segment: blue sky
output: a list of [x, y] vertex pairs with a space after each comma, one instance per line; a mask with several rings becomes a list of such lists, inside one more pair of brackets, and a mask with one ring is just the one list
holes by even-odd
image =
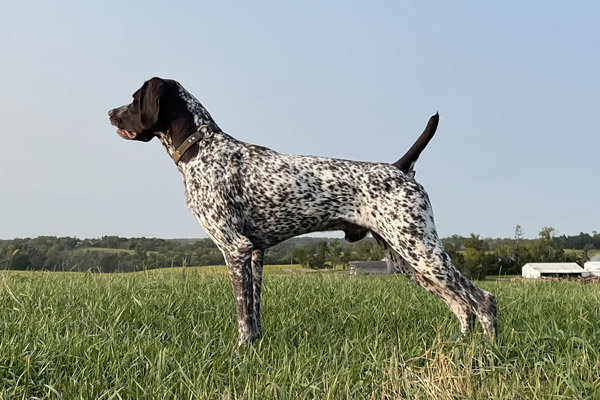
[[0, 78], [0, 114], [2, 125], [0, 155], [0, 238], [60, 235], [91, 237], [106, 235], [161, 237], [206, 237], [185, 206], [181, 178], [159, 142], [133, 143], [120, 140], [106, 118], [108, 109], [130, 102], [131, 94], [150, 76], [177, 79], [204, 104], [222, 128], [238, 139], [270, 147], [284, 153], [309, 154], [370, 161], [395, 161], [411, 145], [433, 113], [440, 111], [439, 131], [417, 163], [417, 177], [431, 196], [439, 235], [479, 233], [484, 236], [510, 237], [519, 223], [528, 237], [535, 237], [543, 226], [553, 226], [561, 235], [600, 230], [599, 139], [597, 124], [600, 87], [600, 2], [463, 2], [355, 2], [351, 1], [269, 2], [70, 2], [3, 2], [0, 6]]

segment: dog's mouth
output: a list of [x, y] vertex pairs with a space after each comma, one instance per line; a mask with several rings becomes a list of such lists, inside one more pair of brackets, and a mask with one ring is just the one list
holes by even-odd
[[122, 138], [129, 140], [132, 140], [136, 138], [138, 134], [137, 133], [136, 131], [128, 130], [120, 128], [119, 129], [118, 127], [117, 132]]

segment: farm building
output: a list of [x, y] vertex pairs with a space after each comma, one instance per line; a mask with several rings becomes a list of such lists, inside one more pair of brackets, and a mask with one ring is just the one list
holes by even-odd
[[382, 261], [351, 261], [348, 263], [349, 267], [349, 275], [360, 275], [383, 274], [391, 274], [395, 273], [395, 269], [390, 261], [384, 258]]
[[600, 261], [589, 261], [584, 264], [584, 270], [588, 272], [590, 276], [600, 276]]
[[522, 276], [526, 278], [557, 277], [562, 278], [575, 277], [582, 277], [585, 270], [576, 263], [527, 263], [522, 268]]

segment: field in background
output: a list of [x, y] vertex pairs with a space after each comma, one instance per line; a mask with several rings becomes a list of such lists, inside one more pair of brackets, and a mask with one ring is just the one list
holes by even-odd
[[[584, 251], [585, 250], [569, 249], [564, 249], [564, 252], [567, 254], [574, 254], [578, 256], [579, 256], [583, 255]], [[593, 257], [599, 255], [600, 255], [600, 250], [593, 249], [588, 251], [588, 257]]]
[[441, 302], [399, 276], [371, 277], [351, 277], [344, 273], [289, 273], [298, 267], [266, 266], [263, 311], [264, 337], [248, 350], [237, 354], [235, 314], [230, 284], [222, 267], [190, 268], [123, 274], [4, 272], [0, 275], [0, 399], [31, 398], [132, 398], [231, 399], [238, 398], [327, 399], [466, 398], [471, 399], [600, 398], [600, 285], [571, 282], [480, 282], [481, 286], [495, 293], [499, 304], [499, 340], [496, 345], [483, 341], [477, 332], [465, 338], [459, 337], [458, 323]]
[[96, 247], [80, 247], [73, 250], [71, 251], [76, 252], [83, 252], [87, 251], [98, 252], [102, 252], [114, 254], [123, 253], [131, 254], [135, 254], [135, 250], [117, 249], [108, 248]]

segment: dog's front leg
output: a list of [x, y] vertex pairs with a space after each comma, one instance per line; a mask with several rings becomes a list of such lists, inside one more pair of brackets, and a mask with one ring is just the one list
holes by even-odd
[[245, 347], [252, 341], [258, 337], [254, 304], [253, 284], [251, 263], [252, 255], [252, 244], [245, 237], [244, 240], [238, 240], [234, 244], [223, 251], [234, 294], [237, 314], [239, 338], [237, 343], [241, 347]]
[[253, 292], [253, 301], [255, 321], [256, 333], [257, 337], [261, 335], [262, 331], [261, 317], [260, 312], [261, 292], [262, 278], [264, 255], [264, 250], [254, 250], [252, 253], [252, 270]]

